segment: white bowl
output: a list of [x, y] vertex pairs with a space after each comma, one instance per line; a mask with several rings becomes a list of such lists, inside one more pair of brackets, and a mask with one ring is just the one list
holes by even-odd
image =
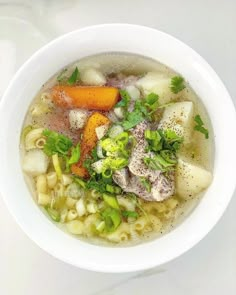
[[[219, 78], [212, 68], [194, 51], [189, 47], [176, 39], [162, 32], [146, 27], [124, 24], [109, 24], [90, 27], [78, 30], [65, 35], [57, 39], [45, 46], [32, 56], [19, 70], [10, 84], [1, 102], [0, 117], [1, 134], [0, 139], [0, 153], [1, 173], [0, 182], [2, 194], [9, 209], [17, 222], [30, 238], [43, 249], [54, 256], [66, 262], [82, 268], [104, 272], [125, 272], [142, 270], [163, 264], [179, 256], [199, 242], [213, 227], [220, 218], [225, 210], [233, 193], [235, 185], [236, 149], [236, 139], [234, 135], [234, 130], [236, 126], [236, 117], [233, 104], [227, 91]], [[59, 70], [68, 64], [84, 57], [104, 52], [126, 52], [140, 54], [160, 61], [183, 75], [203, 101], [212, 122], [215, 139], [214, 179], [198, 206], [184, 222], [169, 233], [158, 239], [135, 246], [118, 248], [97, 246], [79, 240], [63, 232], [44, 216], [32, 198], [24, 181], [20, 164], [19, 149], [19, 142], [22, 124], [30, 102], [42, 85], [46, 81]]]

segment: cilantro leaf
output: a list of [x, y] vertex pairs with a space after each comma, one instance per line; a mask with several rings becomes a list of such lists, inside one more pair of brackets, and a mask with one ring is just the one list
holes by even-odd
[[147, 192], [151, 192], [151, 185], [150, 181], [146, 178], [145, 177], [141, 177], [139, 178], [141, 183], [145, 188], [147, 191]]
[[195, 116], [194, 120], [196, 123], [195, 127], [194, 125], [194, 130], [198, 131], [205, 135], [205, 138], [208, 139], [209, 137], [209, 133], [208, 128], [207, 130], [204, 126], [204, 124], [199, 114]]
[[176, 94], [183, 90], [186, 87], [184, 83], [184, 78], [180, 76], [174, 76], [171, 80], [171, 84], [170, 88], [172, 92]]
[[154, 93], [150, 93], [145, 99], [145, 105], [151, 112], [152, 110], [152, 112], [157, 110], [159, 103], [159, 97], [158, 95]]
[[53, 154], [66, 155], [71, 147], [72, 147], [72, 143], [71, 139], [63, 135], [53, 131], [48, 130], [50, 129], [45, 129], [42, 134], [46, 137], [46, 142], [43, 149], [44, 153], [48, 155], [48, 156], [52, 156]]
[[80, 74], [78, 69], [77, 66], [71, 75], [68, 79], [67, 83], [70, 85], [72, 85], [76, 83], [80, 76]]
[[80, 144], [78, 144], [74, 147], [72, 147], [71, 154], [70, 158], [68, 160], [68, 164], [71, 165], [77, 163], [79, 161], [81, 152], [80, 149]]
[[138, 218], [139, 214], [135, 211], [122, 210], [124, 211], [121, 212], [123, 217], [128, 218], [129, 217], [134, 218]]
[[144, 120], [144, 118], [141, 111], [137, 110], [132, 111], [134, 112], [128, 113], [128, 114], [125, 121], [122, 122], [122, 125], [125, 130], [131, 129]]
[[120, 92], [121, 99], [115, 106], [115, 108], [119, 107], [123, 107], [127, 108], [131, 99], [131, 98], [129, 94], [126, 90], [122, 90], [118, 91]]

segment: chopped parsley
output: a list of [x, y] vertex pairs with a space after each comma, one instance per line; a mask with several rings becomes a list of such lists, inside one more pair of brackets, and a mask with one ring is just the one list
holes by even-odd
[[149, 157], [145, 157], [143, 161], [148, 167], [154, 170], [160, 170], [166, 172], [174, 169], [177, 163], [177, 158], [176, 153], [179, 149], [182, 142], [183, 142], [183, 138], [179, 136], [171, 129], [165, 130], [154, 130], [156, 131], [148, 130], [145, 131], [145, 138], [148, 143], [147, 150], [153, 152], [153, 156]]
[[180, 76], [174, 76], [171, 80], [171, 84], [170, 88], [173, 93], [176, 94], [183, 90], [186, 87], [184, 83], [184, 78]]
[[78, 69], [77, 66], [71, 75], [68, 79], [67, 83], [70, 85], [72, 85], [76, 83], [79, 79], [80, 78], [80, 74]]
[[149, 180], [144, 177], [141, 177], [139, 178], [141, 183], [145, 188], [147, 191], [147, 192], [151, 192], [151, 184]]
[[118, 91], [120, 92], [121, 99], [115, 106], [115, 108], [120, 107], [122, 107], [127, 108], [131, 99], [130, 95], [129, 94], [126, 90], [122, 90]]
[[128, 218], [129, 217], [134, 218], [138, 218], [139, 216], [139, 215], [136, 211], [132, 211], [124, 210], [121, 212], [123, 217]]
[[126, 115], [125, 119], [122, 123], [122, 125], [125, 130], [128, 130], [134, 127], [141, 122], [147, 118], [152, 121], [152, 119], [151, 115], [156, 111], [159, 105], [159, 97], [156, 93], [151, 93], [148, 95], [143, 99], [137, 100], [135, 103], [133, 112], [127, 112]]
[[69, 159], [68, 160], [68, 164], [70, 165], [74, 164], [78, 162], [80, 158], [81, 152], [80, 148], [80, 144], [78, 144], [74, 147], [72, 147], [71, 151], [71, 155]]
[[52, 156], [54, 154], [58, 154], [63, 156], [67, 155], [67, 154], [69, 150], [72, 146], [72, 142], [71, 139], [63, 135], [56, 132], [45, 129], [42, 134], [46, 137], [46, 142], [43, 149], [44, 153], [48, 155], [48, 156]]
[[207, 130], [204, 126], [204, 124], [199, 114], [195, 116], [194, 120], [196, 124], [194, 127], [194, 131], [195, 130], [202, 133], [203, 134], [204, 134], [206, 139], [210, 138], [209, 137], [209, 133], [208, 128]]

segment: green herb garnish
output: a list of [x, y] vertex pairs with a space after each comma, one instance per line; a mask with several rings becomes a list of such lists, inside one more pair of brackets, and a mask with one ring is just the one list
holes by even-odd
[[139, 177], [140, 181], [147, 191], [147, 192], [151, 192], [151, 184], [149, 180], [144, 177], [140, 177], [140, 179]]
[[76, 83], [77, 81], [78, 79], [79, 81], [80, 74], [78, 69], [77, 66], [71, 75], [68, 79], [67, 83], [70, 85], [72, 85]]
[[204, 124], [199, 114], [195, 116], [194, 120], [196, 123], [195, 127], [194, 125], [194, 130], [198, 131], [205, 135], [205, 138], [208, 139], [209, 137], [209, 133], [208, 128], [207, 130], [204, 126]]
[[150, 93], [144, 100], [145, 101], [144, 104], [149, 110], [149, 111], [153, 112], [156, 111], [159, 105], [159, 97], [158, 95], [154, 93]]
[[108, 207], [110, 208], [105, 209], [101, 214], [101, 216], [105, 222], [105, 230], [108, 232], [112, 232], [116, 230], [120, 224], [121, 222], [121, 218], [119, 210], [112, 208]]
[[44, 146], [43, 150], [48, 156], [52, 156], [53, 154], [66, 155], [71, 147], [72, 147], [72, 140], [67, 137], [63, 135], [53, 131], [48, 130], [50, 129], [45, 129], [42, 134], [46, 137], [46, 142]]
[[74, 147], [72, 147], [71, 151], [71, 155], [69, 159], [68, 160], [68, 165], [72, 165], [73, 164], [78, 163], [78, 162], [80, 158], [81, 151], [80, 150], [80, 144], [78, 144]]
[[171, 85], [170, 87], [172, 92], [176, 94], [183, 90], [186, 87], [184, 83], [184, 78], [180, 76], [176, 76], [172, 78], [171, 81]]
[[129, 94], [126, 90], [122, 90], [118, 91], [120, 92], [121, 99], [115, 106], [115, 108], [120, 107], [122, 107], [127, 108], [131, 99], [130, 95]]
[[60, 222], [60, 213], [56, 210], [52, 208], [48, 207], [50, 206], [45, 206], [45, 209], [52, 220], [56, 222]]
[[121, 212], [123, 217], [128, 218], [129, 217], [134, 218], [138, 218], [139, 216], [139, 214], [135, 211], [130, 211], [124, 210]]
[[134, 127], [138, 124], [144, 120], [144, 118], [142, 112], [138, 110], [136, 110], [132, 112], [127, 114], [126, 120], [122, 122], [122, 125], [125, 130], [128, 130]]

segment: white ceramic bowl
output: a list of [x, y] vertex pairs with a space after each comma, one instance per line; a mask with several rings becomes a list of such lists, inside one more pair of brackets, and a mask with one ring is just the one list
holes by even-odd
[[[82, 268], [105, 272], [124, 272], [141, 270], [160, 265], [180, 255], [192, 247], [208, 233], [220, 218], [229, 202], [235, 188], [236, 146], [236, 139], [234, 135], [234, 130], [236, 126], [236, 117], [233, 104], [227, 91], [219, 78], [212, 68], [195, 52], [191, 48], [174, 38], [162, 32], [150, 28], [125, 24], [109, 24], [85, 28], [67, 34], [57, 39], [45, 46], [32, 56], [19, 70], [10, 84], [1, 102], [0, 117], [1, 134], [0, 139], [0, 152], [1, 174], [0, 180], [1, 190], [8, 208], [26, 234], [43, 249], [61, 260]], [[199, 204], [188, 218], [179, 226], [169, 233], [158, 239], [132, 247], [120, 248], [96, 246], [79, 240], [63, 232], [44, 216], [32, 198], [25, 184], [21, 170], [19, 152], [19, 142], [22, 124], [30, 102], [42, 85], [46, 81], [56, 72], [68, 64], [89, 55], [112, 51], [119, 52], [126, 52], [140, 54], [157, 60], [167, 65], [183, 75], [203, 101], [211, 119], [214, 131], [215, 145], [214, 179], [212, 184]]]

